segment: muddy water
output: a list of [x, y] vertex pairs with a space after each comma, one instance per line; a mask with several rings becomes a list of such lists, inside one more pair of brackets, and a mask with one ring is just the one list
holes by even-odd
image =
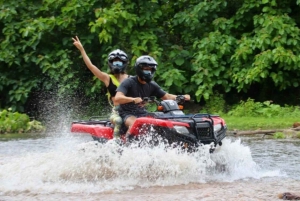
[[278, 194], [285, 192], [300, 192], [300, 171], [299, 154], [300, 141], [286, 139], [282, 140], [264, 139], [257, 137], [229, 137], [223, 142], [223, 146], [218, 148], [213, 155], [208, 153], [209, 146], [204, 146], [194, 153], [188, 153], [162, 146], [153, 148], [149, 147], [139, 148], [135, 146], [127, 147], [120, 147], [113, 142], [104, 145], [100, 145], [90, 141], [90, 136], [74, 136], [67, 132], [41, 136], [28, 136], [28, 138], [0, 139], [0, 201], [19, 200], [31, 200], [125, 200], [210, 200], [279, 200]]

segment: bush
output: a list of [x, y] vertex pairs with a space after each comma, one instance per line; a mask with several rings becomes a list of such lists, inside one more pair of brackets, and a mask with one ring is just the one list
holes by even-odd
[[228, 112], [228, 115], [230, 115], [238, 117], [248, 116], [249, 117], [268, 117], [266, 118], [275, 117], [300, 117], [300, 111], [298, 107], [294, 106], [290, 106], [286, 105], [283, 107], [277, 104], [274, 104], [270, 101], [266, 101], [262, 103], [260, 102], [256, 102], [252, 99], [248, 99], [246, 102], [242, 101], [241, 100], [240, 104], [235, 106], [232, 110]]
[[273, 137], [275, 139], [282, 139], [286, 138], [285, 134], [282, 132], [276, 132]]
[[11, 109], [7, 109], [9, 110], [4, 110], [0, 111], [0, 133], [15, 133], [34, 132], [40, 132], [45, 130], [44, 126], [39, 122], [35, 120], [31, 121], [28, 115], [19, 113], [17, 112], [11, 112]]
[[202, 112], [207, 113], [214, 113], [223, 114], [225, 111], [225, 101], [223, 95], [215, 91], [213, 96], [210, 96], [209, 100], [206, 101], [205, 105], [202, 110]]

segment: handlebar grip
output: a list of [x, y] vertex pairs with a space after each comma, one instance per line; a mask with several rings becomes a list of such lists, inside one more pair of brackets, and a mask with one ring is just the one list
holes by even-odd
[[176, 98], [176, 102], [180, 104], [183, 104], [185, 101], [185, 96], [183, 95], [177, 95]]
[[143, 102], [149, 102], [150, 98], [148, 97], [144, 97], [143, 100]]
[[143, 97], [143, 102], [151, 102], [155, 101], [156, 97], [154, 96], [150, 96], [152, 97]]

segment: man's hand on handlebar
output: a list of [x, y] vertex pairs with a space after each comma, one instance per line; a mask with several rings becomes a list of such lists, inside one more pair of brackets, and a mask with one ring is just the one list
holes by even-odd
[[143, 101], [140, 97], [136, 97], [135, 99], [134, 97], [132, 102], [135, 104], [139, 104], [143, 102]]
[[175, 99], [178, 104], [182, 104], [186, 101], [189, 101], [190, 99], [190, 95], [177, 95], [176, 99]]
[[[157, 101], [155, 97], [151, 96], [152, 97], [143, 97], [143, 99], [139, 97], [134, 98], [133, 101], [134, 104], [138, 104], [140, 107], [144, 107], [147, 103], [151, 103], [154, 102], [159, 105], [160, 102], [158, 100]], [[175, 99], [175, 100], [178, 104], [182, 104], [186, 101], [189, 101], [190, 99], [190, 95], [177, 95]]]

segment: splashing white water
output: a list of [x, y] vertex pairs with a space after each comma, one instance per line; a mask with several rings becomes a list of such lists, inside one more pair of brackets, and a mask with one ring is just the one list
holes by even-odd
[[[45, 152], [45, 146], [41, 146], [42, 151], [29, 151], [4, 158], [0, 159], [0, 192], [6, 192], [13, 191], [22, 192], [26, 191], [43, 193], [56, 192], [73, 192], [78, 193], [83, 192], [88, 193], [115, 190], [133, 189], [137, 186], [141, 187], [160, 186], [168, 186], [192, 183], [200, 183], [217, 180], [226, 181], [230, 181], [247, 178], [258, 178], [266, 176], [266, 172], [261, 170], [252, 159], [249, 147], [242, 145], [240, 140], [233, 141], [225, 139], [222, 146], [217, 148], [213, 154], [209, 154], [209, 146], [202, 146], [196, 152], [189, 153], [176, 148], [168, 148], [162, 145], [155, 147], [145, 147], [141, 148], [135, 145], [126, 147], [121, 147], [113, 141], [104, 144], [100, 144], [94, 142], [79, 143], [79, 139], [68, 136], [42, 139], [34, 143], [46, 144], [48, 146]], [[223, 166], [222, 170], [215, 168], [219, 165]], [[13, 149], [13, 147], [7, 147], [7, 149]], [[272, 172], [271, 174], [280, 174]], [[32, 147], [29, 143], [27, 146]], [[48, 140], [52, 140], [51, 144]], [[23, 145], [27, 143], [23, 141]]]

